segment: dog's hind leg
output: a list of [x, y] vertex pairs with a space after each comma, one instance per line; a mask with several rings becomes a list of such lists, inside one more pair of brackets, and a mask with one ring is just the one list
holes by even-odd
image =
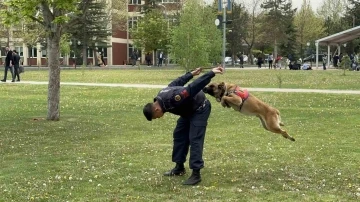
[[278, 117], [279, 125], [281, 126], [285, 126], [285, 125], [281, 120], [280, 112], [277, 110], [276, 109], [276, 113]]
[[281, 129], [279, 122], [277, 119], [278, 118], [274, 119], [275, 118], [274, 116], [270, 116], [265, 119], [268, 130], [274, 133], [277, 133], [282, 135], [283, 137], [292, 141], [295, 141], [295, 139], [288, 134], [285, 130]]
[[256, 116], [259, 118], [264, 129], [268, 130], [268, 129], [265, 122], [261, 116]]

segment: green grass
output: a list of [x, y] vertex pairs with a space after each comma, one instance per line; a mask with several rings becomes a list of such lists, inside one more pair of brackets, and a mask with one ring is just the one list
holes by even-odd
[[[206, 136], [204, 153], [205, 167], [202, 171], [203, 180], [199, 186], [189, 187], [180, 185], [189, 175], [173, 178], [163, 177], [162, 173], [175, 165], [171, 162], [172, 140], [172, 133], [177, 117], [170, 114], [159, 120], [149, 122], [142, 116], [142, 106], [156, 95], [158, 90], [152, 89], [63, 86], [61, 92], [61, 122], [51, 122], [44, 120], [46, 113], [47, 85], [13, 85], [0, 85], [0, 110], [2, 118], [0, 122], [0, 201], [122, 201], [292, 201], [360, 201], [360, 144], [358, 134], [360, 126], [358, 95], [335, 95], [304, 93], [253, 93], [259, 98], [279, 109], [287, 130], [297, 141], [292, 142], [262, 129], [258, 120], [221, 107], [214, 99], [210, 98], [213, 107]], [[138, 71], [110, 71], [109, 77], [102, 77], [103, 72], [96, 72], [102, 79], [97, 82], [112, 82], [116, 72], [124, 78], [133, 74], [136, 79], [145, 78], [144, 73], [134, 74]], [[69, 81], [84, 80], [64, 71], [63, 78]], [[36, 77], [35, 72], [26, 72], [26, 76]], [[147, 71], [147, 75], [155, 75], [156, 72]], [[244, 73], [250, 75], [248, 71], [243, 71], [237, 75]], [[162, 79], [158, 83], [166, 83]]]
[[[343, 70], [315, 71], [317, 70], [309, 71], [272, 70], [242, 70], [238, 69], [234, 70], [228, 69], [224, 75], [215, 78], [214, 81], [225, 81], [238, 84], [245, 87], [253, 87], [278, 88], [280, 79], [282, 88], [294, 88], [317, 89], [347, 89], [360, 90], [359, 80], [360, 72], [355, 72], [349, 71], [346, 76], [342, 76]], [[184, 70], [171, 70], [167, 69], [147, 70], [84, 70], [78, 69], [80, 70], [65, 70], [61, 72], [61, 81], [66, 82], [85, 82], [108, 83], [134, 83], [157, 84], [167, 84], [184, 72]], [[22, 80], [41, 81], [48, 81], [48, 72], [43, 70], [41, 71], [27, 71], [22, 76]]]

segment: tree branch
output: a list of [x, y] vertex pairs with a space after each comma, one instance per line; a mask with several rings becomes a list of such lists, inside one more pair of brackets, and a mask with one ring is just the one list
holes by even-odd
[[28, 16], [29, 18], [36, 22], [40, 23], [41, 25], [45, 25], [45, 22], [40, 20], [37, 18], [33, 16], [29, 15]]

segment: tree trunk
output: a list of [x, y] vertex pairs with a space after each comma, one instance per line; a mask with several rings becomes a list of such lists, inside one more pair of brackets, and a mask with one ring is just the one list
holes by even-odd
[[274, 54], [275, 60], [277, 58], [278, 54], [277, 45], [277, 41], [275, 37], [274, 44]]
[[60, 33], [52, 33], [48, 38], [48, 44], [47, 49], [48, 55], [49, 73], [48, 96], [48, 109], [47, 120], [59, 121], [60, 117], [60, 72], [59, 59], [60, 53], [59, 55], [60, 43]]
[[87, 45], [85, 44], [83, 44], [82, 52], [82, 56], [83, 60], [82, 64], [85, 68], [87, 65]]
[[[94, 64], [92, 65], [97, 66], [98, 66], [97, 52], [97, 49], [94, 49], [93, 52]], [[126, 62], [128, 60], [127, 58]]]

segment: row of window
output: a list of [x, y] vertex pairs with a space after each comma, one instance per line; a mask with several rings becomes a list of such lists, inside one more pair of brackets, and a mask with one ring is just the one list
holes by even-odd
[[[129, 4], [132, 5], [141, 5], [141, 0], [129, 0]], [[174, 3], [179, 2], [179, 0], [161, 0], [161, 3]], [[159, 2], [160, 4], [160, 1]]]
[[[138, 16], [132, 16], [134, 17], [130, 17], [128, 21], [128, 25], [129, 29], [134, 28], [138, 27], [137, 26], [137, 21], [142, 17]], [[170, 24], [171, 22], [171, 24], [176, 22], [176, 19], [174, 18], [167, 18], [167, 22], [168, 20]]]
[[[43, 50], [39, 51], [37, 50], [37, 48], [28, 48], [28, 57], [32, 57], [36, 58], [38, 54], [38, 52], [41, 56], [42, 57], [47, 57], [47, 50]], [[98, 47], [97, 53], [98, 52], [103, 52], [105, 58], [106, 56], [107, 58], [107, 48], [105, 47]], [[88, 48], [87, 51], [87, 56], [88, 58], [92, 58], [93, 56], [94, 50], [90, 48]], [[23, 54], [23, 47], [15, 47], [15, 49], [19, 54], [22, 58]], [[5, 49], [2, 49], [1, 52], [1, 56], [5, 57], [6, 56], [5, 51]], [[70, 53], [70, 57], [75, 57], [75, 53], [73, 51]], [[60, 53], [60, 57], [64, 57], [61, 55]]]

